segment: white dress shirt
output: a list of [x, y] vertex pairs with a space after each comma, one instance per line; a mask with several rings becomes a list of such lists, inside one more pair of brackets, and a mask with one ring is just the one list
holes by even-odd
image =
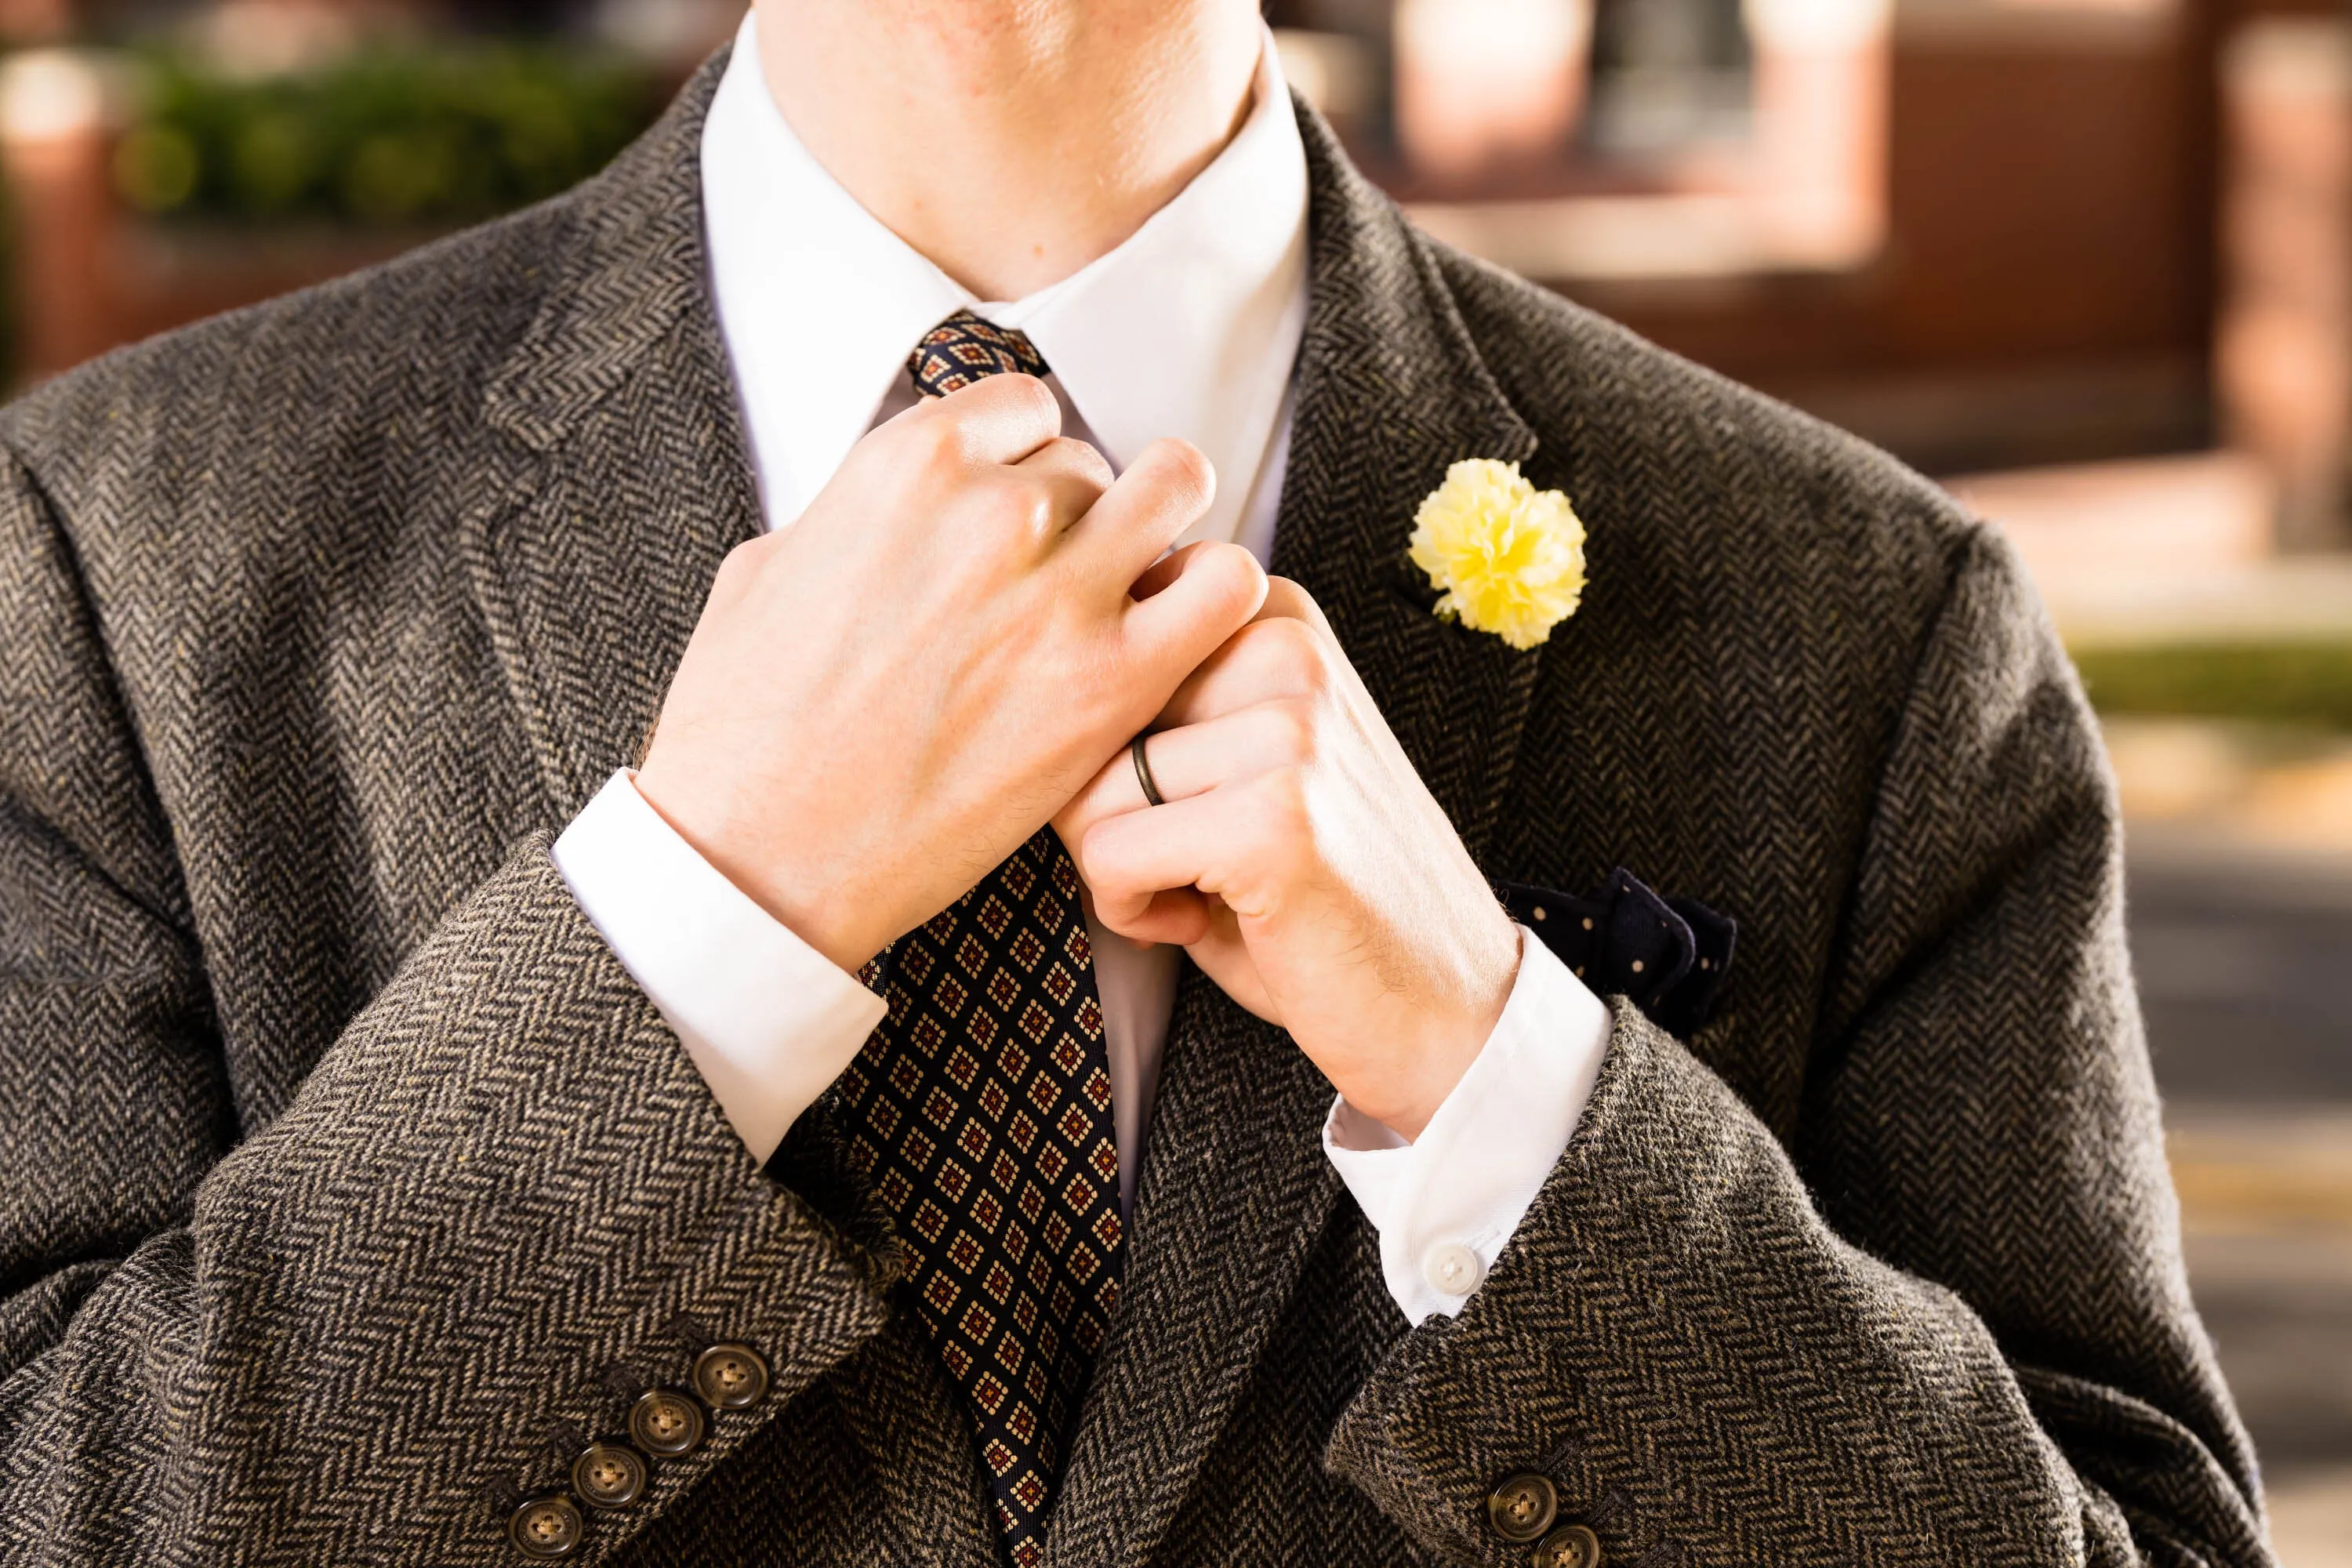
[[[1250, 115], [1224, 152], [1124, 244], [1067, 279], [1013, 303], [978, 300], [864, 209], [806, 151], [768, 90], [748, 16], [706, 122], [701, 163], [712, 287], [770, 528], [789, 527], [866, 431], [916, 399], [905, 363], [919, 337], [961, 307], [1026, 333], [1049, 364], [1068, 435], [1091, 442], [1119, 470], [1163, 435], [1186, 437], [1208, 455], [1220, 479], [1215, 503], [1185, 538], [1234, 540], [1269, 560], [1289, 437], [1288, 394], [1307, 311], [1307, 164], [1269, 37]], [[675, 1031], [753, 1157], [763, 1159], [856, 1055], [886, 1010], [880, 999], [768, 915], [669, 828], [619, 771], [558, 839], [554, 858], [581, 907]], [[1607, 1011], [1532, 933], [1522, 931], [1522, 964], [1501, 1021], [1461, 1083], [1412, 1144], [1336, 1100], [1324, 1132], [1325, 1150], [1379, 1233], [1386, 1283], [1411, 1321], [1460, 1309], [1507, 1240], [1573, 1132], [1606, 1049]], [[1088, 916], [1113, 1093], [1122, 1207], [1131, 1207], [1182, 955], [1173, 948], [1138, 949]]]

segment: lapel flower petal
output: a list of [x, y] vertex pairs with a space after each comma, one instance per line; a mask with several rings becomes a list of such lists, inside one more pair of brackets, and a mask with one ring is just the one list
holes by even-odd
[[1440, 616], [1499, 637], [1513, 648], [1524, 650], [1544, 644], [1555, 626], [1576, 612], [1585, 584], [1584, 528], [1561, 490], [1538, 490], [1519, 472], [1517, 464], [1474, 458], [1451, 464], [1444, 482], [1420, 504], [1410, 542], [1411, 558], [1442, 594], [1434, 610]]

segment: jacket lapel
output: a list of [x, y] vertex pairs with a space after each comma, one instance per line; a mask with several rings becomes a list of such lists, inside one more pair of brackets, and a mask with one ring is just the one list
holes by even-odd
[[[1296, 385], [1293, 431], [1274, 565], [1314, 594], [1410, 756], [1476, 856], [1491, 835], [1534, 679], [1538, 657], [1441, 622], [1401, 588], [1397, 571], [1418, 502], [1464, 457], [1525, 459], [1537, 443], [1485, 367], [1428, 253], [1391, 205], [1353, 171], [1323, 121], [1301, 106], [1311, 174], [1310, 308]], [[1189, 968], [1171, 1027], [1133, 1226], [1125, 1287], [1055, 1507], [1048, 1553], [1052, 1562], [1139, 1564], [1151, 1558], [1248, 1382], [1342, 1187], [1319, 1146], [1331, 1087], [1282, 1033], [1249, 1016]]]
[[570, 816], [615, 767], [635, 757], [724, 553], [761, 528], [756, 491], [706, 277], [698, 153], [702, 125], [726, 58], [722, 51], [691, 83], [663, 120], [611, 168], [566, 200], [572, 231], [547, 264], [537, 312], [485, 394], [485, 417], [504, 441], [479, 476], [462, 536], [469, 574], [547, 789], [559, 816]]

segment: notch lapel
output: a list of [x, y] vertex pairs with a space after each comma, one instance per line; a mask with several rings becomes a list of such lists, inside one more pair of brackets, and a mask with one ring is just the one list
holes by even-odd
[[[1476, 857], [1490, 838], [1535, 678], [1538, 657], [1444, 622], [1399, 591], [1397, 573], [1419, 500], [1464, 457], [1526, 459], [1538, 445], [1483, 363], [1423, 241], [1349, 164], [1322, 121], [1300, 107], [1310, 166], [1310, 304], [1295, 391], [1293, 435], [1275, 549], [1275, 567], [1315, 595], [1398, 738]], [[1139, 1565], [1151, 1559], [1246, 1385], [1328, 1219], [1342, 1184], [1319, 1147], [1332, 1089], [1284, 1033], [1249, 1016], [1188, 966], [1171, 1034], [1136, 1210], [1125, 1286], [1056, 1502], [1048, 1549], [1051, 1562]]]
[[566, 199], [572, 228], [547, 267], [539, 311], [485, 393], [485, 417], [504, 443], [480, 474], [461, 536], [469, 574], [551, 799], [561, 817], [572, 814], [615, 767], [633, 761], [653, 720], [718, 567], [729, 549], [761, 531], [758, 501], [726, 358], [706, 279], [698, 153], [702, 124], [727, 57], [724, 51], [706, 66], [661, 121], [602, 175]]

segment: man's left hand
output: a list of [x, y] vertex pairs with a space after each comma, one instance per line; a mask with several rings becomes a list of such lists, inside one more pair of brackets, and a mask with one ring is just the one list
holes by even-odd
[[1114, 757], [1055, 819], [1106, 928], [1139, 942], [1177, 942], [1240, 1005], [1286, 1028], [1352, 1107], [1410, 1140], [1417, 1137], [1496, 1028], [1517, 973], [1520, 935], [1385, 723], [1313, 600], [1294, 582], [1274, 578], [1263, 613], [1195, 670], [1163, 710], [1148, 742], [1148, 763], [1165, 805], [1149, 806], [1128, 752]]

